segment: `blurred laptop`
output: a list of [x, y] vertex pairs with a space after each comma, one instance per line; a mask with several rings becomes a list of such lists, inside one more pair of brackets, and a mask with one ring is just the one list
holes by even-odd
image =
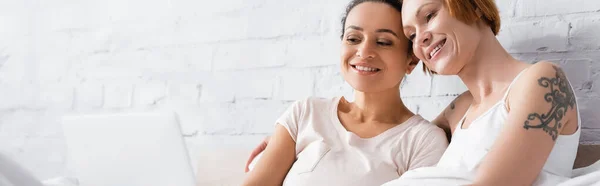
[[179, 124], [175, 114], [154, 113], [127, 113], [123, 114], [107, 114], [72, 116], [65, 116], [62, 123], [68, 149], [69, 165], [74, 170], [80, 186], [194, 186], [195, 179], [186, 147], [183, 140]]

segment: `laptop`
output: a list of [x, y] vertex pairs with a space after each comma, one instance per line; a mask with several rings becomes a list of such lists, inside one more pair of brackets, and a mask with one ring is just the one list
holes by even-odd
[[174, 113], [123, 113], [121, 114], [107, 114], [68, 116], [63, 117], [62, 124], [68, 151], [68, 163], [78, 180], [80, 186], [194, 186], [195, 178], [185, 144], [183, 140], [177, 117]]

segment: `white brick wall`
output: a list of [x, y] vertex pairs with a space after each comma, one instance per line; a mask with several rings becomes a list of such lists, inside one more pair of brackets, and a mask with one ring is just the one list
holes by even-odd
[[[64, 142], [59, 120], [64, 113], [87, 112], [124, 111], [138, 109], [174, 109], [179, 113], [184, 134], [193, 154], [198, 145], [209, 147], [225, 146], [249, 148], [272, 131], [274, 121], [292, 101], [309, 96], [329, 97], [343, 95], [352, 100], [352, 89], [341, 77], [339, 70], [339, 46], [340, 16], [348, 0], [251, 0], [219, 1], [167, 0], [44, 1], [40, 0], [10, 1], [0, 1], [0, 111], [0, 149], [29, 167], [42, 179], [68, 174]], [[508, 50], [522, 60], [533, 61], [549, 58], [562, 66], [575, 87], [583, 119], [583, 143], [600, 143], [600, 119], [597, 113], [600, 106], [600, 0], [498, 0], [503, 23], [499, 39]], [[401, 93], [410, 108], [430, 120], [457, 95], [466, 89], [455, 77], [427, 76], [418, 68], [405, 80]]]

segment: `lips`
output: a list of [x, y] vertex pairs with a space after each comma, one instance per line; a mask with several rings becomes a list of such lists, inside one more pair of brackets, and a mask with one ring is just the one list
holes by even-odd
[[379, 71], [381, 69], [369, 67], [357, 65], [350, 65], [354, 68], [360, 71], [373, 72]]
[[436, 43], [436, 45], [434, 45], [434, 47], [428, 50], [429, 52], [428, 51], [429, 57], [428, 55], [429, 59], [430, 59], [434, 58], [445, 45], [446, 41], [446, 39], [444, 39]]
[[360, 75], [372, 75], [377, 74], [382, 70], [378, 68], [368, 64], [369, 63], [360, 63], [358, 64], [350, 64], [350, 67], [351, 65], [353, 71]]

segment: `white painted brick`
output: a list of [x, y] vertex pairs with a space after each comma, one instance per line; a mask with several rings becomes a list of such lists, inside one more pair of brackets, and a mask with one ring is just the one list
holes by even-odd
[[537, 16], [556, 15], [560, 15], [576, 13], [587, 12], [592, 12], [600, 10], [600, 2], [593, 0], [526, 0], [522, 1], [518, 1], [520, 4], [518, 10], [518, 16]]
[[1, 2], [0, 3], [0, 10], [2, 13], [1, 15], [13, 15], [23, 13], [25, 13], [27, 9], [27, 3], [23, 1], [3, 1]]
[[199, 84], [195, 83], [175, 83], [171, 82], [173, 83], [168, 83], [167, 88], [167, 95], [169, 102], [180, 103], [190, 104], [195, 105], [198, 101], [201, 96], [201, 91], [205, 88], [204, 85]]
[[13, 83], [22, 82], [27, 80], [28, 76], [25, 75], [31, 72], [27, 68], [26, 60], [30, 59], [31, 56], [27, 57], [27, 55], [32, 55], [27, 52], [27, 46], [21, 43], [22, 44], [15, 43], [15, 45], [7, 46], [4, 48], [0, 48], [0, 79], [2, 79], [2, 82], [9, 83], [7, 82]]
[[502, 18], [502, 20], [504, 20], [508, 17], [513, 17], [515, 13], [516, 0], [498, 0], [500, 1], [495, 1], [500, 13], [500, 15]]
[[36, 111], [34, 116], [35, 120], [34, 121], [34, 125], [37, 130], [38, 131], [34, 130], [35, 133], [32, 136], [43, 138], [63, 138], [62, 121], [62, 117], [67, 111], [56, 109], [41, 109], [43, 110]]
[[20, 163], [29, 170], [40, 180], [45, 180], [65, 176], [65, 168], [57, 168], [64, 166], [67, 160], [66, 151], [66, 145], [63, 138], [39, 138], [36, 137], [32, 138], [27, 138], [23, 147], [24, 151], [19, 155], [19, 159], [26, 160]]
[[599, 141], [600, 143], [600, 130], [596, 129], [583, 129], [581, 135], [580, 142], [587, 143], [598, 144]]
[[600, 110], [600, 98], [578, 98], [577, 101], [579, 108], [582, 121], [582, 128], [600, 129], [600, 115], [598, 115], [598, 110]]
[[131, 106], [132, 105], [132, 101], [133, 87], [131, 84], [106, 84], [108, 85], [104, 85], [104, 97], [103, 108], [127, 108]]
[[201, 113], [199, 111], [201, 128], [199, 130], [199, 134], [216, 135], [238, 135], [243, 133], [243, 125], [237, 125], [236, 122], [238, 113], [235, 107], [236, 107], [234, 103], [202, 103], [200, 106]]
[[326, 67], [320, 68], [316, 71], [315, 82], [315, 86], [314, 95], [318, 97], [329, 98], [342, 96], [346, 99], [350, 101], [354, 99], [354, 90], [344, 79], [340, 69], [339, 65], [331, 65]]
[[323, 27], [322, 23], [323, 17], [323, 12], [326, 12], [326, 7], [322, 6], [316, 6], [309, 2], [304, 1], [298, 2], [285, 2], [282, 7], [280, 1], [273, 1], [270, 4], [253, 10], [248, 13], [246, 23], [247, 21], [248, 28], [247, 33], [249, 38], [264, 37], [272, 37], [284, 35], [293, 35], [317, 33], [323, 33]]
[[24, 136], [33, 136], [37, 133], [39, 124], [35, 122], [36, 118], [36, 111], [17, 110], [12, 111], [5, 111], [0, 114], [0, 130], [1, 136], [9, 136], [13, 137]]
[[34, 95], [31, 93], [34, 91], [30, 85], [24, 85], [4, 84], [0, 84], [0, 104], [0, 109], [11, 109], [29, 107], [34, 101]]
[[[20, 21], [20, 18], [25, 17], [25, 13], [13, 14], [8, 14], [8, 13], [4, 15], [0, 14], [0, 25], [3, 29], [0, 32], [0, 41], [4, 41], [0, 45], [2, 49], [9, 44], [13, 44], [15, 39], [19, 39], [22, 41], [24, 40], [23, 36], [28, 32], [29, 32], [27, 22], [23, 21]], [[5, 13], [1, 9], [0, 12]], [[23, 12], [27, 12], [24, 9]], [[13, 42], [7, 42], [12, 40]]]
[[[177, 114], [179, 124], [183, 135], [189, 138], [193, 138], [197, 136], [201, 130], [203, 125], [202, 121], [204, 116], [198, 113], [203, 113], [203, 109], [197, 104], [185, 104], [169, 102], [163, 107], [158, 107], [157, 111], [169, 112], [173, 112]], [[201, 105], [205, 103], [201, 103]]]
[[180, 47], [160, 48], [139, 50], [135, 52], [140, 52], [143, 54], [137, 54], [134, 56], [141, 56], [141, 59], [131, 59], [132, 63], [133, 63], [131, 68], [141, 68], [145, 72], [176, 72], [199, 71], [211, 71], [213, 47], [203, 46], [198, 47]]
[[109, 0], [101, 2], [86, 2], [87, 9], [90, 16], [88, 17], [95, 21], [103, 21], [105, 20], [111, 22], [132, 22], [138, 20], [160, 20], [171, 15], [171, 11], [169, 1], [149, 0], [150, 1], [134, 0], [125, 1], [113, 0]]
[[53, 34], [41, 35], [35, 45], [35, 55], [38, 60], [36, 68], [34, 69], [37, 74], [38, 81], [42, 84], [52, 84], [67, 83], [69, 72], [69, 63], [73, 60], [69, 60], [73, 55], [68, 52], [70, 49], [69, 43], [63, 41], [69, 41], [69, 35], [64, 33], [51, 33]]
[[576, 91], [582, 89], [585, 83], [589, 81], [591, 72], [590, 73], [591, 65], [591, 60], [589, 59], [569, 59], [571, 60], [567, 60], [564, 64], [560, 64], [560, 66], [563, 70], [569, 81], [573, 87]]
[[178, 53], [177, 55], [181, 55], [183, 59], [184, 64], [190, 69], [194, 71], [208, 71], [212, 70], [212, 63], [213, 55], [215, 50], [214, 47], [209, 46], [205, 45], [201, 45], [199, 46], [195, 46], [187, 48], [175, 48]]
[[280, 100], [290, 100], [290, 101], [302, 99], [314, 95], [314, 74], [308, 69], [286, 69], [281, 72], [277, 78], [278, 80], [275, 91], [275, 99]]
[[21, 137], [25, 137], [27, 141], [30, 138], [58, 138], [63, 136], [60, 121], [60, 116], [64, 113], [59, 111], [37, 110], [9, 110], [0, 113], [0, 137], [5, 137], [18, 139]]
[[582, 50], [600, 50], [600, 33], [597, 31], [600, 30], [600, 16], [590, 16], [592, 17], [585, 16], [573, 21], [571, 25], [572, 27], [570, 34], [570, 43], [575, 49]]
[[509, 52], [514, 53], [539, 52], [553, 52], [566, 51], [568, 43], [569, 23], [557, 18], [542, 18], [541, 20], [535, 21], [525, 21], [507, 25], [502, 27], [497, 38], [500, 42]]
[[415, 68], [412, 73], [406, 76], [403, 81], [404, 81], [400, 89], [402, 97], [415, 97], [430, 96], [431, 94], [432, 76], [428, 75], [422, 70], [423, 63], [419, 63]]
[[145, 106], [156, 105], [165, 100], [166, 96], [166, 87], [165, 83], [150, 83], [146, 84], [140, 84], [134, 85], [134, 96], [133, 94], [134, 101], [134, 105], [139, 106]]
[[78, 85], [75, 89], [75, 96], [74, 105], [77, 109], [100, 108], [102, 107], [104, 100], [104, 86], [100, 84], [85, 83], [83, 84]]
[[[320, 6], [328, 7], [327, 8], [327, 10], [322, 21], [323, 21], [324, 28], [323, 29], [328, 31], [327, 33], [328, 37], [335, 38], [339, 41], [341, 37], [340, 37], [342, 33], [341, 32], [343, 25], [341, 24], [341, 20], [342, 16], [345, 12], [345, 9], [349, 1], [345, 0], [329, 0], [331, 1], [319, 2], [325, 4]], [[326, 25], [327, 27], [326, 29], [325, 27]]]
[[464, 85], [459, 77], [455, 76], [448, 76], [434, 75], [432, 80], [433, 84], [432, 92], [432, 96], [458, 95], [466, 91], [467, 89], [465, 85]]
[[591, 69], [590, 82], [591, 83], [589, 83], [593, 93], [596, 93], [596, 96], [600, 97], [600, 59], [596, 59], [590, 63], [592, 63]]
[[73, 104], [75, 97], [75, 89], [71, 85], [64, 83], [58, 84], [41, 84], [39, 89], [36, 107], [46, 108], [67, 109], [73, 109]]
[[88, 80], [109, 81], [109, 80], [118, 81], [122, 81], [125, 79], [136, 79], [142, 76], [143, 72], [142, 68], [134, 65], [136, 60], [145, 59], [141, 52], [134, 53], [106, 53], [94, 54], [84, 57], [79, 63], [74, 65], [75, 74], [80, 78]]
[[300, 38], [296, 38], [292, 41], [288, 47], [287, 51], [289, 51], [285, 58], [285, 63], [287, 67], [307, 67], [322, 66], [335, 65], [339, 66], [340, 62], [340, 55], [341, 41], [338, 36], [330, 35], [324, 36], [306, 37]]
[[218, 46], [213, 62], [215, 70], [240, 69], [275, 67], [283, 66], [285, 57], [287, 53], [288, 40], [249, 40], [251, 41], [246, 41], [224, 44]]
[[202, 91], [200, 99], [201, 102], [230, 102], [236, 99], [245, 99], [254, 98], [267, 99], [273, 97], [273, 89], [276, 83], [277, 69], [264, 69], [262, 70], [255, 70], [237, 71], [216, 73], [202, 82]]
[[173, 11], [174, 14], [185, 17], [194, 15], [209, 16], [217, 14], [229, 13], [233, 13], [237, 11], [248, 9], [263, 4], [264, 0], [258, 1], [247, 1], [241, 0], [221, 1], [217, 1], [209, 3], [202, 2], [193, 0], [179, 0], [177, 1], [170, 1], [169, 4], [172, 9], [177, 11]]
[[[236, 77], [235, 73], [226, 73], [222, 74], [215, 74], [210, 77], [201, 84], [200, 102], [231, 102], [235, 99], [237, 87], [236, 88], [238, 78]], [[252, 80], [252, 78], [248, 78], [246, 79]]]
[[37, 10], [36, 14], [37, 16], [36, 18], [40, 20], [39, 27], [44, 31], [51, 31], [74, 28], [84, 28], [92, 26], [93, 22], [82, 21], [90, 16], [88, 9], [85, 3], [77, 2], [70, 2], [62, 0], [61, 1], [47, 2], [40, 2], [40, 6], [44, 7]]
[[428, 98], [423, 98], [419, 99], [419, 105], [418, 114], [422, 116], [424, 118], [430, 121], [431, 121], [437, 117], [443, 110], [445, 108], [454, 100], [455, 96], [438, 96], [440, 97]]
[[[222, 41], [239, 41], [247, 38], [248, 23], [245, 21], [248, 19], [241, 15], [235, 16], [225, 16], [207, 15], [205, 16], [198, 16], [178, 18], [176, 26], [174, 40], [177, 43], [212, 42], [218, 43]], [[207, 29], [207, 25], [210, 25], [210, 29]]]
[[281, 115], [291, 104], [293, 102], [287, 102], [268, 100], [249, 100], [243, 101], [236, 102], [236, 116], [235, 114], [236, 121], [236, 125], [244, 126], [243, 131], [245, 133], [254, 134], [258, 133], [263, 134], [268, 134], [273, 132], [275, 127], [275, 122]]
[[273, 91], [277, 81], [276, 76], [277, 71], [269, 70], [254, 70], [252, 71], [247, 71], [235, 72], [234, 76], [236, 80], [232, 83], [235, 87], [235, 95], [236, 99], [257, 98], [264, 99], [273, 98]]
[[591, 78], [590, 76], [591, 91], [589, 94], [596, 97], [600, 97], [600, 64], [596, 61], [593, 63], [597, 63], [593, 66]]

